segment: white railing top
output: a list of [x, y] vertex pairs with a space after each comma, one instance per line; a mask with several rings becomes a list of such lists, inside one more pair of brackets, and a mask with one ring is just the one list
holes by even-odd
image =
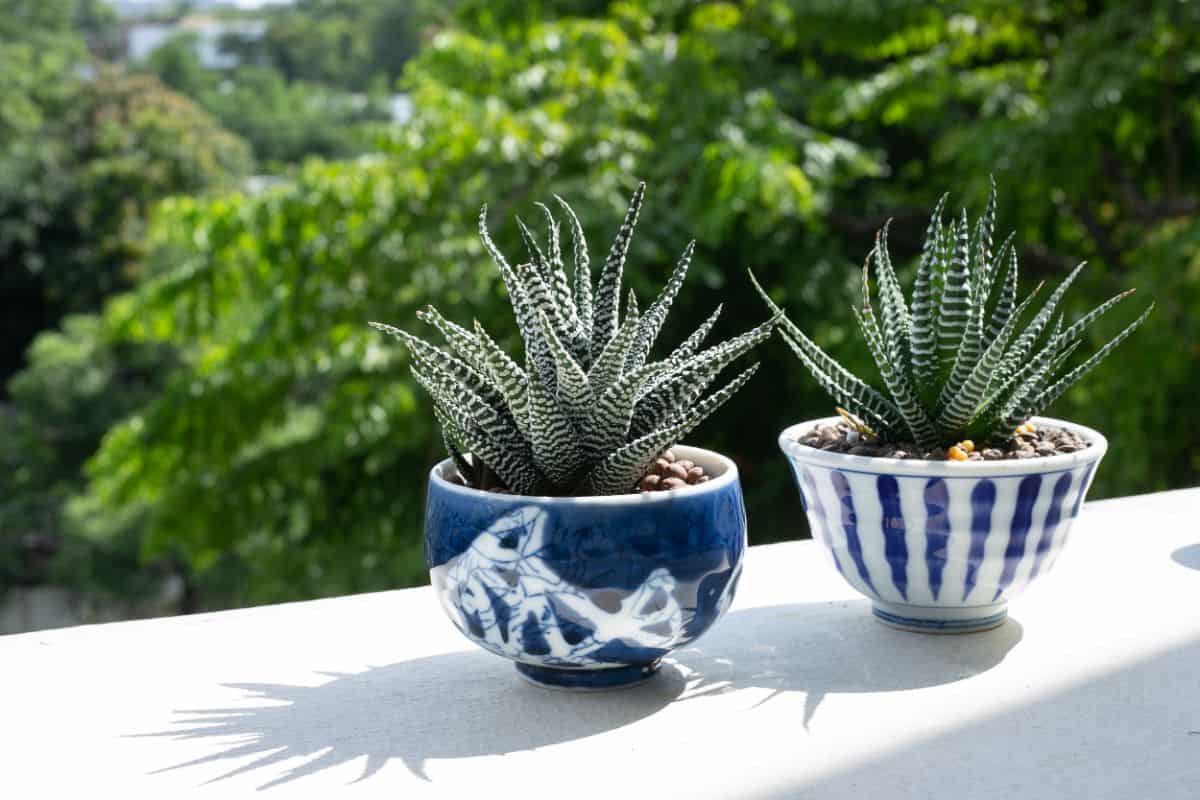
[[269, 797], [688, 798], [1144, 798], [1200, 798], [1200, 488], [1087, 504], [1056, 570], [1011, 604], [1012, 621], [989, 633], [950, 638], [904, 633], [884, 628], [808, 542], [751, 548], [735, 606], [708, 636], [672, 656], [656, 680], [628, 691], [588, 695], [556, 693], [525, 685], [506, 661], [472, 648], [450, 625], [427, 588], [177, 618], [81, 627], [0, 638], [0, 797]]

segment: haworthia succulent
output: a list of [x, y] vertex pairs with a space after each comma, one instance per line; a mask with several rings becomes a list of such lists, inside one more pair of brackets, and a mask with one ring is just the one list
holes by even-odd
[[[587, 342], [591, 343], [593, 335], [593, 313], [590, 262], [586, 239], [581, 223], [572, 208], [562, 198], [555, 195], [555, 199], [563, 209], [570, 223], [573, 255], [573, 283], [574, 299], [580, 326], [579, 332]], [[582, 365], [585, 369], [590, 366], [590, 346]]]
[[728, 400], [753, 374], [759, 367], [755, 363], [719, 391], [711, 395], [691, 409], [682, 411], [675, 421], [667, 427], [647, 434], [624, 446], [609, 456], [590, 472], [585, 483], [594, 494], [616, 494], [630, 491], [655, 457], [673, 442], [686, 434]]
[[632, 197], [625, 218], [615, 238], [603, 268], [595, 294], [595, 303], [593, 315], [593, 352], [600, 351], [617, 332], [622, 278], [626, 259], [644, 196], [645, 184], [640, 182]]
[[644, 364], [666, 318], [670, 308], [684, 281], [694, 252], [695, 243], [693, 239], [686, 247], [666, 285], [660, 294], [641, 317], [625, 366], [626, 370], [636, 369]]
[[622, 317], [620, 307], [622, 275], [645, 189], [639, 184], [595, 288], [591, 281], [587, 243], [580, 220], [567, 203], [556, 197], [566, 219], [573, 252], [573, 281], [567, 278], [558, 221], [548, 207], [538, 204], [547, 226], [544, 250], [533, 231], [518, 219], [518, 227], [530, 257], [512, 266], [489, 236], [485, 206], [479, 217], [479, 236], [503, 278], [525, 346], [524, 367], [506, 353], [477, 321], [472, 330], [454, 323], [431, 307], [417, 315], [445, 337], [449, 352], [387, 324], [370, 324], [402, 341], [411, 352], [413, 377], [430, 393], [446, 447], [464, 481], [477, 488], [502, 487], [519, 494], [623, 493], [633, 490], [650, 462], [726, 401], [753, 374], [753, 366], [721, 390], [705, 396], [706, 389], [731, 362], [769, 335], [775, 319], [731, 340], [700, 351], [701, 344], [715, 323], [721, 307], [666, 358], [655, 362], [649, 355], [688, 271], [695, 245], [689, 243], [657, 299], [642, 314], [631, 290]]
[[942, 213], [948, 195], [943, 195], [936, 206], [927, 229], [912, 295], [912, 338], [910, 347], [914, 380], [923, 397], [929, 394], [928, 388], [936, 382], [938, 363], [937, 352], [939, 333], [940, 294], [935, 295], [935, 287], [938, 277], [935, 273], [942, 230]]
[[[1066, 327], [1058, 307], [1083, 265], [1070, 272], [1027, 323], [1023, 321], [1041, 285], [1018, 305], [1018, 258], [1011, 234], [994, 252], [992, 248], [997, 208], [994, 180], [983, 216], [971, 227], [965, 210], [959, 220], [943, 221], [945, 195], [937, 204], [926, 231], [910, 302], [906, 305], [888, 252], [886, 225], [862, 269], [862, 305], [851, 308], [883, 380], [886, 396], [849, 372], [784, 317], [777, 329], [801, 362], [837, 404], [867, 424], [881, 439], [896, 442], [910, 440], [925, 449], [954, 444], [960, 440], [999, 441], [1011, 436], [1015, 427], [1045, 408], [1090, 371], [1147, 319], [1149, 308], [1087, 360], [1062, 373], [1089, 326], [1129, 296], [1133, 290], [1116, 295]], [[879, 311], [877, 316], [869, 277], [873, 264], [877, 275]], [[752, 276], [752, 282], [774, 314], [780, 309]]]

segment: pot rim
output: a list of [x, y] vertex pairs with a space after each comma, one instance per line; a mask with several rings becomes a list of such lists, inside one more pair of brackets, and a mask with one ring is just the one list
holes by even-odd
[[1099, 461], [1107, 451], [1107, 439], [1095, 429], [1074, 423], [1049, 417], [1033, 417], [1029, 420], [1040, 426], [1061, 428], [1078, 434], [1090, 443], [1089, 447], [1073, 453], [1014, 460], [957, 462], [890, 458], [834, 453], [813, 448], [798, 441], [799, 435], [819, 425], [841, 421], [841, 417], [834, 416], [809, 420], [789, 426], [779, 434], [778, 443], [783, 453], [797, 459], [847, 471], [915, 476], [979, 478], [983, 477], [1040, 474], [1062, 471]]
[[712, 477], [704, 484], [690, 485], [683, 489], [611, 495], [569, 496], [499, 494], [452, 483], [443, 474], [453, 470], [453, 459], [447, 458], [435, 464], [430, 470], [429, 481], [431, 486], [436, 485], [442, 490], [466, 495], [478, 501], [495, 502], [511, 501], [518, 502], [534, 502], [545, 505], [624, 506], [677, 501], [719, 491], [739, 481], [737, 465], [728, 457], [718, 452], [686, 445], [676, 445], [670, 448], [678, 455], [703, 466]]

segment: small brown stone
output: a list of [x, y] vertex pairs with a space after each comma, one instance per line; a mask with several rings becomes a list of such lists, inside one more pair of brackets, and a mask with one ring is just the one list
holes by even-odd
[[639, 487], [644, 491], [652, 491], [657, 488], [661, 480], [660, 476], [656, 474], [648, 474], [640, 482]]
[[995, 448], [986, 448], [980, 452], [984, 460], [998, 460], [1004, 457], [1003, 451]]
[[665, 488], [669, 490], [683, 488], [687, 486], [686, 480], [676, 477], [668, 477], [663, 480], [661, 485]]
[[686, 470], [691, 470], [695, 465], [693, 461], [686, 459], [681, 459], [676, 462]]
[[693, 484], [695, 483], [705, 474], [703, 468], [698, 466], [693, 466], [688, 470], [687, 481]]
[[682, 465], [677, 462], [670, 464], [670, 465], [664, 474], [670, 477], [674, 477], [682, 480], [686, 480], [688, 472]]
[[676, 454], [671, 450], [669, 449], [663, 453], [662, 457], [668, 461], [668, 462], [672, 462], [676, 461]]
[[671, 462], [661, 457], [656, 459], [653, 466], [655, 471], [660, 474], [666, 474], [670, 466]]

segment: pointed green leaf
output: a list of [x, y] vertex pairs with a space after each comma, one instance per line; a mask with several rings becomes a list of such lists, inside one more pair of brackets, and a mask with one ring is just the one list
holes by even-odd
[[938, 327], [938, 317], [940, 298], [934, 296], [935, 265], [942, 232], [942, 214], [948, 195], [944, 194], [939, 200], [931, 217], [925, 237], [912, 296], [912, 319], [911, 352], [914, 381], [921, 396], [928, 398], [936, 395]]
[[629, 294], [626, 317], [619, 330], [617, 336], [609, 340], [596, 359], [588, 373], [588, 378], [594, 393], [599, 394], [609, 387], [620, 375], [637, 332], [640, 319], [635, 296], [632, 289]]
[[585, 485], [597, 494], [613, 494], [630, 492], [645, 473], [649, 465], [656, 457], [686, 434], [728, 400], [757, 371], [758, 363], [743, 372], [722, 389], [706, 398], [687, 413], [668, 427], [641, 437], [612, 454], [589, 473]]
[[685, 279], [695, 247], [694, 239], [686, 247], [666, 285], [660, 294], [642, 316], [625, 366], [625, 370], [636, 369], [643, 365], [659, 333], [674, 300]]
[[580, 330], [589, 343], [588, 355], [582, 365], [588, 369], [596, 352], [590, 348], [593, 335], [593, 312], [590, 267], [590, 260], [583, 228], [574, 211], [562, 198], [555, 195], [556, 200], [561, 206], [569, 219], [574, 259], [574, 297], [580, 324]]
[[666, 360], [674, 364], [680, 364], [695, 353], [709, 333], [719, 318], [723, 308], [723, 304], [719, 304], [716, 308], [704, 322], [678, 347], [670, 354]]
[[564, 492], [574, 485], [576, 475], [582, 464], [582, 453], [577, 434], [568, 415], [548, 388], [540, 381], [532, 380], [528, 382], [529, 392], [529, 439], [535, 465], [557, 487]]
[[640, 182], [632, 197], [624, 220], [613, 243], [601, 273], [595, 299], [592, 353], [601, 352], [607, 344], [616, 334], [619, 328], [619, 308], [622, 276], [627, 255], [645, 193], [645, 184]]
[[543, 312], [540, 316], [544, 334], [556, 367], [556, 391], [559, 402], [575, 426], [581, 428], [590, 415], [594, 397], [586, 374], [556, 335], [547, 316]]
[[[1028, 415], [1035, 415], [1040, 413], [1073, 385], [1088, 374], [1131, 334], [1144, 323], [1154, 308], [1154, 302], [1132, 323], [1085, 361], [1036, 395], [1026, 409]], [[1128, 292], [1117, 297], [1128, 296]]]
[[891, 428], [903, 425], [899, 410], [877, 390], [867, 384], [836, 361], [804, 334], [802, 330], [786, 317], [758, 282], [753, 273], [749, 273], [752, 284], [776, 317], [787, 342], [836, 402], [861, 417], [874, 419], [875, 427]]

